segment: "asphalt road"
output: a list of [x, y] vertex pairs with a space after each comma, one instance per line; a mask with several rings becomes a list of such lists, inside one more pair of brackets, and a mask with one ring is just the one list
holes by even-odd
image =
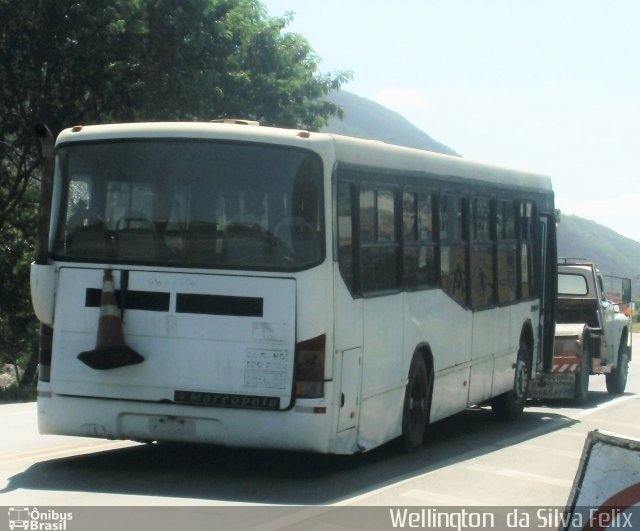
[[35, 404], [0, 405], [0, 506], [196, 506], [247, 505], [434, 506], [498, 506], [521, 505], [562, 506], [566, 505], [588, 431], [598, 429], [640, 438], [640, 356], [631, 363], [626, 394], [616, 397], [606, 394], [604, 377], [591, 377], [588, 403], [579, 409], [562, 402], [533, 402], [516, 422], [498, 422], [487, 408], [470, 409], [430, 427], [429, 441], [417, 454], [404, 454], [392, 443], [360, 456], [330, 456], [185, 445], [147, 444], [41, 435], [37, 434]]

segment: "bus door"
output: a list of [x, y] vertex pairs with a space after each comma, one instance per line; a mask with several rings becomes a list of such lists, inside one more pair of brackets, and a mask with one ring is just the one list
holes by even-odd
[[358, 422], [361, 403], [361, 392], [363, 357], [363, 299], [355, 295], [355, 260], [354, 233], [355, 229], [354, 214], [357, 209], [357, 198], [355, 184], [344, 181], [338, 183], [336, 204], [337, 216], [337, 245], [335, 250], [338, 260], [334, 267], [333, 275], [334, 341], [335, 354], [334, 359], [334, 374], [340, 373], [336, 379], [340, 384], [337, 397], [339, 407], [337, 432], [341, 432], [356, 428]]
[[339, 360], [341, 368], [340, 377], [340, 405], [338, 423], [338, 433], [356, 426], [359, 407], [360, 403], [361, 385], [362, 348], [355, 348], [342, 351]]

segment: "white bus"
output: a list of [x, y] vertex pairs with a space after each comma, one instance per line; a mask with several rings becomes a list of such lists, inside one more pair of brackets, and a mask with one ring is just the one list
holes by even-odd
[[[157, 123], [73, 127], [60, 133], [55, 144], [55, 174], [46, 260], [32, 267], [32, 299], [43, 330], [38, 389], [38, 418], [41, 433], [152, 441], [168, 440], [344, 454], [366, 451], [400, 436], [409, 450], [419, 448], [427, 425], [474, 404], [490, 403], [500, 418], [512, 418], [522, 412], [530, 374], [550, 364], [548, 341], [553, 339], [551, 303], [556, 260], [553, 192], [548, 177], [504, 169], [428, 152], [327, 134], [226, 123]], [[100, 332], [103, 314], [116, 319], [120, 332]], [[119, 308], [105, 308], [104, 293], [113, 283]]]

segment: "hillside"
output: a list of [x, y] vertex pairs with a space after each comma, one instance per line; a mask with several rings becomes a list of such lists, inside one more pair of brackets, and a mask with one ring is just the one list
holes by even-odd
[[[632, 278], [634, 299], [640, 299], [640, 243], [622, 236], [610, 229], [595, 222], [571, 215], [564, 215], [558, 227], [558, 255], [562, 257], [585, 258], [594, 261], [604, 273]], [[412, 124], [399, 114], [365, 98], [343, 91], [331, 94], [328, 99], [344, 108], [344, 120], [333, 118], [324, 131], [362, 138], [380, 140], [385, 142], [452, 155], [461, 156], [445, 145], [435, 140]]]
[[560, 257], [585, 258], [594, 261], [604, 273], [619, 276], [627, 277], [632, 279], [634, 299], [640, 299], [640, 243], [620, 235], [611, 229], [590, 220], [571, 215], [563, 215], [558, 228], [558, 251]]
[[333, 118], [322, 131], [360, 138], [380, 140], [384, 142], [451, 155], [458, 155], [455, 151], [443, 144], [433, 139], [398, 113], [367, 99], [345, 91], [340, 91], [331, 94], [327, 99], [344, 109], [344, 119]]

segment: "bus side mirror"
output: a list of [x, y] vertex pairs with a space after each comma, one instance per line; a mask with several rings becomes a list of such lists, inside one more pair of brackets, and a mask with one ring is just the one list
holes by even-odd
[[562, 213], [560, 209], [555, 209], [554, 212], [554, 216], [556, 225], [560, 224], [561, 219], [562, 217]]
[[628, 304], [631, 300], [631, 281], [632, 280], [624, 278], [626, 279], [622, 279], [622, 301], [624, 304]]

